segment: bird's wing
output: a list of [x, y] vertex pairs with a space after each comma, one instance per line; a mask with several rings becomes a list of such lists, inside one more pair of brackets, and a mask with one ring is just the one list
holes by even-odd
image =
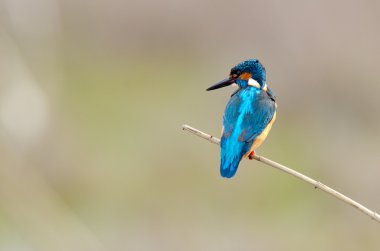
[[272, 98], [268, 94], [263, 92], [257, 98], [253, 103], [252, 101], [252, 107], [251, 111], [245, 114], [241, 125], [242, 131], [239, 136], [238, 140], [242, 142], [252, 142], [255, 138], [261, 134], [268, 125], [272, 119], [275, 113], [276, 107], [275, 103]]
[[250, 147], [248, 143], [244, 142], [239, 142], [238, 137], [241, 131], [240, 126], [238, 121], [242, 121], [241, 108], [244, 104], [243, 100], [238, 93], [232, 96], [228, 103], [224, 114], [223, 121], [223, 128], [224, 126], [223, 134], [221, 138], [221, 159], [220, 170], [222, 177], [230, 178], [234, 176], [236, 172], [241, 159]]
[[236, 122], [240, 114], [239, 110], [243, 100], [237, 95], [236, 94], [232, 96], [228, 103], [223, 117], [223, 138], [229, 138], [231, 134], [235, 127]]

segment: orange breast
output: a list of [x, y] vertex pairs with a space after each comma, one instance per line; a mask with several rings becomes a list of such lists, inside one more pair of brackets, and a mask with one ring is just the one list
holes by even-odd
[[264, 142], [270, 131], [274, 122], [275, 122], [276, 118], [276, 112], [275, 112], [272, 119], [271, 120], [268, 124], [267, 126], [259, 136], [257, 136], [252, 145], [250, 150], [246, 153], [245, 157], [252, 151], [256, 149]]

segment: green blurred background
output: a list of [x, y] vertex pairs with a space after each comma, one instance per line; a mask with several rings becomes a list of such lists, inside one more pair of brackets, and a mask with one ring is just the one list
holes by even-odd
[[289, 166], [331, 186], [375, 210], [380, 210], [379, 161], [380, 119], [379, 115], [380, 1], [171, 1], [96, 0], [88, 1], [60, 0], [0, 0], [0, 250], [208, 250], [380, 250], [379, 224], [354, 209], [298, 180], [254, 161], [243, 161], [236, 176], [229, 181], [219, 176], [219, 148], [182, 131], [180, 126], [185, 123], [219, 136], [224, 108], [233, 88], [207, 93], [207, 87], [227, 76], [231, 67], [248, 58], [258, 57], [267, 68], [267, 82], [278, 97], [278, 117], [272, 132], [258, 153]]

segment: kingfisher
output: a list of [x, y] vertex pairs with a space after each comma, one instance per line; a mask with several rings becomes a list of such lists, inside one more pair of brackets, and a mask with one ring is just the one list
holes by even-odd
[[271, 129], [273, 124], [276, 119], [276, 112], [277, 106], [275, 96], [266, 83], [266, 71], [263, 65], [256, 59], [249, 59], [238, 64], [231, 69], [229, 77], [208, 88], [207, 91], [214, 90], [234, 84], [239, 88], [232, 94], [230, 99], [226, 106], [223, 118], [223, 128], [220, 146], [220, 159], [221, 157], [220, 170], [221, 176], [225, 178], [230, 178], [234, 176], [242, 159], [246, 157], [253, 159], [256, 149], [263, 143]]

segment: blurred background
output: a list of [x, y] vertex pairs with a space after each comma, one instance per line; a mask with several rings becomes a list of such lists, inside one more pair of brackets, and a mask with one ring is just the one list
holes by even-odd
[[375, 1], [175, 1], [171, 0], [149, 1], [94, 0], [90, 1], [58, 0], [0, 0], [0, 250], [20, 251], [39, 250], [326, 250], [380, 250], [379, 224], [347, 205], [293, 178], [255, 161], [243, 161], [236, 176], [229, 181], [219, 176], [219, 147], [181, 131], [181, 124], [186, 123], [219, 137], [224, 108], [233, 87], [206, 93], [206, 88], [227, 76], [231, 67], [247, 58], [259, 58], [267, 70], [267, 82], [276, 94], [278, 102], [277, 121], [269, 137], [258, 153], [302, 172], [344, 193], [374, 210], [380, 210], [379, 162], [380, 118], [380, 75], [379, 71], [380, 43], [380, 3]]

